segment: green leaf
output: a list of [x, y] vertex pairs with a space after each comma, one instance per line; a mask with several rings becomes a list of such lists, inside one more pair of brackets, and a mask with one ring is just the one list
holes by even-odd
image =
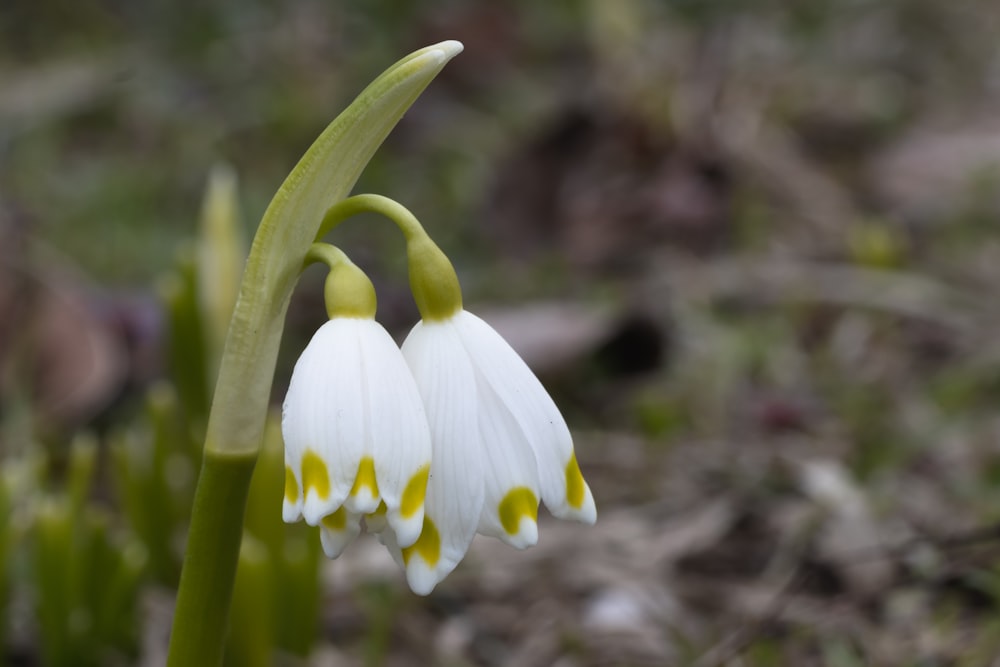
[[240, 279], [246, 254], [246, 242], [240, 226], [236, 175], [230, 167], [218, 164], [210, 173], [203, 204], [197, 254], [198, 297], [203, 318], [210, 373], [213, 378], [218, 369], [228, 327], [238, 295]]
[[274, 568], [266, 546], [249, 534], [244, 534], [240, 551], [238, 569], [233, 591], [233, 609], [224, 664], [234, 667], [266, 667], [273, 664], [273, 656], [275, 632], [274, 597]]

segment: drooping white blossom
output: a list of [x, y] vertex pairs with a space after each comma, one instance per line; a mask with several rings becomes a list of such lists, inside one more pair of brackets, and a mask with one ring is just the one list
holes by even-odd
[[400, 351], [388, 333], [373, 319], [362, 317], [333, 317], [318, 330], [296, 363], [283, 407], [282, 428], [285, 444], [286, 480], [282, 514], [287, 523], [303, 518], [311, 526], [320, 526], [324, 550], [331, 559], [337, 556], [360, 531], [361, 518], [367, 517], [371, 527], [387, 523], [399, 545], [409, 546], [417, 540], [423, 524], [425, 491], [429, 470], [431, 450], [427, 423], [419, 392]]
[[[540, 499], [554, 516], [591, 523], [597, 519], [594, 500], [577, 464], [569, 429], [554, 402], [528, 366], [491, 326], [463, 309], [449, 317], [417, 323], [401, 348], [422, 396], [431, 434], [432, 458], [421, 537], [411, 547], [398, 544], [410, 587], [417, 593], [428, 594], [463, 558], [476, 532], [492, 536], [520, 549], [537, 543], [537, 509]], [[383, 539], [393, 548], [391, 535]]]

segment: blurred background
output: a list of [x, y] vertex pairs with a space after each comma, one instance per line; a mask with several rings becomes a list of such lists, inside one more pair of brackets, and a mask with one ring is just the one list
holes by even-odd
[[[255, 225], [278, 185], [318, 134], [373, 77], [408, 52], [447, 38], [466, 44], [386, 141], [355, 190], [390, 195], [411, 209], [456, 263], [470, 308], [495, 325], [535, 369], [566, 414], [601, 514], [594, 528], [542, 518], [539, 546], [519, 553], [493, 540], [477, 541], [465, 562], [426, 599], [413, 596], [383, 548], [364, 536], [334, 563], [321, 558], [315, 534], [280, 524], [281, 442], [272, 419], [248, 512], [228, 664], [411, 666], [770, 665], [1000, 665], [1000, 305], [1000, 6], [991, 0], [616, 0], [361, 2], [3, 0], [0, 9], [0, 504], [0, 663], [15, 665], [161, 665], [214, 369], [236, 280]], [[400, 339], [417, 318], [407, 287], [401, 240], [386, 220], [354, 220], [331, 235], [377, 282], [381, 319]], [[323, 318], [322, 273], [305, 273], [290, 310], [274, 391], [279, 405], [295, 358]]]

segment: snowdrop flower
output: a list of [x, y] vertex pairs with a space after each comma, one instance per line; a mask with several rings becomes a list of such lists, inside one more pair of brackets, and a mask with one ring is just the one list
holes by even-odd
[[450, 262], [422, 230], [406, 229], [411, 287], [422, 317], [401, 348], [423, 399], [431, 434], [432, 458], [421, 536], [412, 546], [391, 544], [392, 535], [383, 538], [403, 563], [411, 589], [420, 594], [427, 594], [460, 562], [477, 532], [498, 538], [517, 548], [527, 548], [538, 540], [537, 517], [539, 498], [554, 516], [591, 523], [596, 520], [595, 502], [578, 466], [569, 429], [554, 402], [526, 364], [492, 327], [463, 309], [459, 284]]
[[282, 515], [287, 523], [303, 517], [310, 526], [320, 525], [324, 552], [335, 559], [359, 532], [362, 517], [371, 529], [391, 528], [393, 541], [406, 548], [416, 541], [424, 524], [424, 505], [431, 455], [430, 436], [419, 391], [395, 341], [374, 319], [376, 301], [371, 281], [341, 252], [330, 245], [314, 244], [309, 260], [326, 262], [331, 266], [325, 289], [329, 320], [318, 330], [295, 365], [283, 409], [282, 428], [285, 444], [286, 478]]

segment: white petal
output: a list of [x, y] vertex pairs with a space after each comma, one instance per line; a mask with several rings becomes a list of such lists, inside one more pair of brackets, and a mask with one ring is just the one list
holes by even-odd
[[572, 438], [564, 419], [547, 392], [525, 363], [495, 330], [479, 318], [463, 310], [452, 319], [471, 360], [483, 380], [492, 388], [517, 421], [531, 446], [537, 463], [542, 500], [554, 516], [592, 523], [596, 520], [596, 508], [590, 489], [580, 474], [573, 449]]
[[477, 423], [477, 397], [475, 375], [451, 322], [423, 322], [416, 325], [401, 348], [423, 399], [431, 435], [432, 459], [427, 491], [423, 529], [416, 543], [403, 551], [409, 585], [414, 592], [425, 595], [452, 570], [464, 556], [476, 531], [484, 500], [483, 463]]
[[375, 512], [368, 513], [363, 516], [367, 532], [378, 535], [384, 532], [392, 532], [391, 530], [387, 531], [388, 525], [386, 517], [386, 511], [384, 505], [380, 505]]
[[[354, 514], [364, 515], [375, 511], [379, 504], [380, 500], [379, 496], [373, 491], [372, 487], [366, 485], [352, 490], [343, 503], [344, 508]], [[359, 475], [361, 474], [361, 470], [366, 468], [363, 467], [359, 469]], [[369, 476], [374, 480], [374, 473]]]
[[376, 537], [381, 544], [385, 546], [394, 560], [405, 573], [406, 567], [402, 554], [402, 550], [399, 546], [396, 540], [395, 535], [392, 530], [382, 530], [375, 533]]
[[488, 384], [480, 378], [477, 387], [479, 402], [479, 431], [483, 445], [484, 465], [485, 500], [477, 532], [498, 538], [521, 550], [538, 542], [537, 517], [539, 490], [537, 466], [531, 446], [510, 411]]
[[[362, 396], [359, 390], [363, 373], [360, 355], [359, 330], [363, 320], [336, 318], [327, 322], [317, 331], [295, 366], [283, 410], [282, 428], [286, 447], [286, 464], [293, 470], [302, 496], [301, 511], [308, 525], [317, 525], [323, 517], [335, 511], [344, 501], [353, 485], [364, 450], [365, 439]], [[293, 515], [296, 508], [290, 508], [288, 514]]]
[[287, 496], [283, 499], [282, 512], [282, 520], [286, 523], [295, 523], [301, 519], [301, 496], [297, 497], [294, 502], [290, 501]]
[[300, 457], [296, 454], [294, 465], [291, 461], [286, 446], [285, 467], [285, 482], [282, 506], [282, 520], [287, 523], [294, 523], [301, 519], [302, 502], [300, 464]]
[[[301, 376], [295, 383], [291, 384], [282, 407], [282, 437], [284, 445], [285, 473], [285, 484], [282, 511], [283, 522], [292, 523], [298, 521], [301, 517], [303, 496], [302, 491], [301, 460], [305, 445], [301, 425], [298, 421], [303, 408], [305, 393], [303, 388], [304, 380]], [[293, 370], [293, 380], [295, 375]]]
[[351, 541], [360, 533], [360, 515], [350, 513], [342, 508], [327, 516], [321, 521], [320, 532], [322, 548], [327, 557], [333, 559], [337, 558]]
[[[374, 459], [374, 472], [381, 499], [386, 505], [386, 517], [400, 546], [408, 547], [417, 540], [423, 523], [426, 480], [431, 459], [431, 438], [420, 393], [399, 347], [381, 326], [372, 322], [375, 328], [361, 339], [361, 350], [364, 361], [367, 404], [369, 419], [367, 426]], [[378, 504], [377, 498], [373, 507], [357, 509], [367, 513], [373, 512]]]

